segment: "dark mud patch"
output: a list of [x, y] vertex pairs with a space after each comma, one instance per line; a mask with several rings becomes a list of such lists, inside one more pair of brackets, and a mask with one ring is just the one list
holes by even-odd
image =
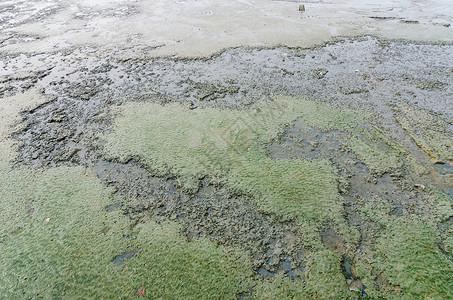
[[400, 19], [396, 17], [382, 16], [372, 16], [368, 18], [370, 18], [376, 20], [386, 21], [391, 20]]
[[36, 35], [16, 34], [11, 34], [11, 35], [5, 38], [4, 37], [2, 41], [0, 41], [0, 48], [5, 46], [14, 44], [31, 42], [34, 41], [38, 40], [42, 37]]
[[303, 268], [304, 249], [300, 242], [298, 230], [296, 225], [284, 224], [274, 221], [272, 217], [258, 213], [251, 203], [251, 199], [244, 196], [233, 195], [223, 188], [211, 185], [202, 181], [196, 195], [190, 195], [180, 191], [173, 179], [164, 179], [153, 176], [141, 165], [132, 161], [125, 164], [103, 161], [99, 161], [94, 167], [98, 177], [115, 187], [118, 193], [131, 200], [125, 205], [124, 211], [137, 223], [151, 218], [155, 220], [172, 220], [182, 224], [182, 233], [189, 240], [200, 237], [207, 237], [216, 243], [239, 248], [246, 250], [252, 258], [252, 262], [259, 274], [264, 277], [272, 277], [278, 273], [284, 273], [296, 278], [302, 272]]
[[321, 232], [321, 240], [323, 244], [325, 247], [333, 250], [340, 253], [345, 253], [346, 250], [344, 246], [345, 242], [343, 238], [339, 235], [337, 233], [335, 229], [329, 226], [326, 229]]
[[121, 202], [116, 202], [118, 203], [111, 204], [105, 207], [105, 211], [108, 212], [114, 211], [115, 210], [121, 207]]
[[109, 8], [99, 9], [95, 9], [92, 7], [86, 7], [79, 5], [79, 12], [74, 15], [76, 20], [77, 19], [89, 21], [94, 19], [98, 17], [110, 17], [123, 18], [130, 17], [139, 13], [139, 11], [136, 6], [129, 4], [120, 5], [122, 4]]
[[348, 256], [344, 255], [342, 257], [341, 264], [341, 268], [343, 275], [345, 278], [348, 285], [349, 289], [353, 291], [360, 292], [361, 297], [365, 297], [369, 295], [365, 292], [366, 286], [356, 278], [355, 273], [354, 275], [353, 267], [351, 259]]
[[443, 175], [453, 175], [453, 166], [446, 162], [438, 162], [434, 164], [434, 168], [438, 171], [437, 172]]

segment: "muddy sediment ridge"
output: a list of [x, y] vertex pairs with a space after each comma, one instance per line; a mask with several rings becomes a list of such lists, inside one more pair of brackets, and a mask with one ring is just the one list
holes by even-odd
[[[453, 45], [416, 44], [402, 41], [382, 41], [369, 37], [343, 40], [313, 49], [291, 49], [283, 47], [268, 49], [230, 49], [206, 59], [175, 59], [167, 58], [118, 60], [113, 52], [95, 56], [93, 49], [81, 48], [50, 54], [9, 54], [5, 69], [13, 71], [20, 65], [23, 70], [19, 75], [0, 77], [0, 94], [4, 96], [36, 87], [51, 98], [48, 102], [23, 114], [23, 121], [14, 136], [21, 144], [17, 162], [45, 168], [62, 165], [83, 165], [93, 169], [101, 180], [115, 188], [118, 194], [134, 200], [116, 204], [136, 222], [170, 219], [182, 224], [182, 232], [188, 239], [206, 237], [219, 244], [241, 248], [248, 252], [256, 270], [263, 278], [282, 273], [295, 278], [304, 271], [304, 246], [301, 241], [302, 233], [293, 221], [281, 222], [278, 217], [257, 211], [248, 195], [237, 195], [223, 187], [201, 180], [197, 191], [187, 192], [178, 186], [176, 177], [156, 177], [138, 156], [127, 162], [110, 161], [103, 157], [103, 136], [109, 133], [117, 112], [113, 108], [130, 101], [151, 101], [160, 103], [181, 102], [194, 110], [212, 106], [245, 110], [258, 100], [268, 101], [275, 95], [286, 94], [319, 99], [335, 107], [360, 108], [378, 116], [375, 124], [390, 132], [393, 137], [422, 157], [423, 152], [394, 118], [394, 106], [400, 103], [428, 111], [450, 126], [444, 133], [453, 137], [453, 112], [450, 101], [453, 97], [453, 68], [447, 63], [453, 60]], [[370, 224], [361, 219], [356, 208], [364, 199], [376, 197], [392, 202], [394, 215], [430, 212], [417, 211], [424, 195], [413, 185], [427, 182], [434, 177], [436, 182], [446, 181], [442, 174], [430, 174], [425, 177], [416, 176], [403, 166], [391, 173], [379, 174], [371, 172], [355, 155], [341, 146], [342, 133], [336, 131], [322, 132], [297, 119], [266, 149], [273, 159], [293, 158], [328, 159], [340, 173], [339, 193], [346, 200], [345, 217], [349, 225], [358, 229], [361, 235], [360, 243], [345, 241], [329, 225], [320, 233], [323, 244], [344, 256], [347, 263], [356, 250], [375, 238]], [[440, 169], [447, 174], [450, 165], [444, 160]], [[453, 195], [447, 181], [442, 187], [447, 194]], [[355, 276], [344, 271], [347, 280]]]

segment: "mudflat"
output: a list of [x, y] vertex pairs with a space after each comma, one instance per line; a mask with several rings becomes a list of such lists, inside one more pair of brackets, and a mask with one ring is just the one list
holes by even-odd
[[4, 1], [0, 5], [0, 296], [6, 299], [62, 298], [237, 299], [359, 299], [363, 298], [446, 299], [453, 297], [453, 63], [453, 7], [447, 0], [423, 1], [306, 1], [135, 1]]

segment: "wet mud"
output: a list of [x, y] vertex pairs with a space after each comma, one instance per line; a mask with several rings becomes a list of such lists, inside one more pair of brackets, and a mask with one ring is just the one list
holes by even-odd
[[278, 223], [270, 217], [257, 212], [247, 197], [232, 194], [225, 189], [210, 185], [203, 181], [195, 195], [191, 195], [181, 191], [173, 179], [158, 178], [150, 174], [143, 165], [132, 161], [124, 164], [100, 160], [94, 167], [95, 171], [99, 178], [113, 185], [119, 194], [133, 200], [122, 204], [124, 211], [137, 223], [151, 219], [158, 220], [172, 220], [183, 224], [182, 234], [189, 240], [200, 237], [207, 237], [219, 244], [241, 248], [247, 251], [252, 258], [252, 262], [258, 273], [263, 277], [272, 277], [277, 273], [283, 273], [296, 278], [303, 270], [303, 246], [298, 237], [298, 230], [296, 225]]
[[[29, 132], [36, 126], [36, 134], [29, 138], [46, 141], [45, 137], [38, 134], [52, 134], [57, 141], [52, 143], [57, 149], [62, 148], [58, 153], [69, 151], [70, 145], [88, 144], [77, 141], [85, 136], [89, 136], [89, 140], [102, 129], [108, 129], [109, 107], [129, 101], [157, 101], [162, 103], [178, 101], [185, 101], [193, 108], [200, 106], [218, 106], [245, 109], [258, 99], [266, 99], [276, 94], [295, 94], [323, 100], [338, 107], [360, 107], [380, 116], [379, 123], [395, 138], [407, 142], [408, 135], [396, 124], [392, 109], [395, 104], [402, 103], [432, 112], [451, 126], [453, 115], [449, 103], [452, 93], [453, 70], [446, 62], [453, 60], [451, 45], [439, 45], [415, 44], [404, 42], [382, 42], [369, 37], [362, 40], [346, 40], [315, 49], [301, 50], [284, 48], [268, 49], [231, 49], [209, 59], [181, 60], [158, 59], [154, 60], [115, 60], [113, 54], [99, 59], [81, 49], [70, 52], [51, 55], [39, 55], [8, 57], [5, 70], [12, 73], [20, 66], [25, 73], [28, 65], [33, 72], [22, 78], [7, 76], [2, 77], [0, 88], [7, 95], [35, 86], [45, 88], [44, 92], [56, 96], [55, 101], [34, 112], [27, 124]], [[441, 78], [442, 85], [432, 89], [421, 89], [420, 82], [428, 83]], [[38, 162], [45, 165], [55, 163], [56, 158], [46, 150], [47, 158], [41, 156]], [[23, 139], [25, 143], [23, 150], [24, 159], [29, 160], [35, 150], [27, 145], [27, 139]], [[75, 160], [83, 160], [83, 155], [76, 155]], [[58, 122], [59, 118], [69, 118], [64, 122]]]
[[[216, 107], [247, 110], [258, 100], [268, 101], [276, 95], [293, 95], [318, 99], [336, 108], [359, 109], [377, 117], [372, 124], [363, 124], [364, 129], [378, 127], [405, 149], [405, 155], [413, 157], [426, 169], [417, 175], [406, 162], [395, 166], [384, 172], [375, 172], [344, 145], [350, 137], [339, 130], [321, 131], [299, 119], [286, 127], [279, 138], [265, 147], [273, 159], [297, 158], [329, 160], [338, 170], [340, 176], [338, 190], [346, 202], [344, 219], [360, 232], [360, 242], [345, 240], [330, 226], [319, 233], [324, 246], [343, 256], [343, 273], [351, 288], [358, 288], [365, 296], [365, 286], [356, 280], [350, 265], [355, 253], [366, 251], [378, 235], [375, 222], [363, 219], [358, 211], [371, 199], [380, 199], [391, 206], [390, 214], [396, 216], [427, 215], [431, 213], [425, 202], [427, 195], [420, 186], [436, 185], [452, 197], [451, 159], [448, 155], [450, 144], [441, 144], [435, 162], [426, 152], [418, 138], [422, 132], [425, 140], [431, 141], [426, 129], [431, 123], [403, 125], [395, 117], [402, 107], [414, 108], [442, 120], [444, 126], [433, 129], [443, 136], [453, 138], [453, 111], [451, 105], [453, 94], [453, 68], [447, 63], [453, 61], [453, 45], [412, 43], [401, 41], [386, 41], [365, 37], [357, 39], [345, 39], [313, 49], [292, 49], [283, 47], [268, 49], [244, 48], [230, 49], [206, 59], [115, 59], [115, 52], [98, 57], [92, 49], [78, 49], [50, 54], [2, 54], [6, 73], [16, 73], [20, 65], [23, 75], [0, 76], [0, 94], [6, 96], [35, 87], [54, 97], [50, 101], [22, 114], [21, 129], [12, 135], [21, 144], [16, 162], [44, 168], [65, 165], [83, 165], [94, 169], [99, 178], [130, 201], [105, 208], [120, 208], [137, 223], [149, 220], [172, 220], [182, 224], [182, 233], [188, 240], [205, 236], [216, 243], [243, 249], [251, 256], [256, 273], [264, 278], [284, 274], [295, 278], [304, 272], [306, 250], [301, 242], [301, 231], [290, 221], [282, 223], [274, 216], [258, 212], [248, 195], [236, 195], [224, 187], [200, 181], [197, 190], [189, 193], [179, 187], [175, 178], [154, 176], [138, 157], [126, 162], [109, 161], [103, 157], [103, 136], [109, 133], [117, 112], [114, 108], [130, 101], [148, 101], [160, 103], [181, 102], [193, 109]], [[137, 252], [126, 252], [125, 256], [118, 256], [118, 263]], [[382, 139], [382, 148], [389, 147]]]
[[0, 17], [2, 22], [0, 24], [0, 30], [17, 27], [18, 26], [32, 22], [40, 21], [53, 15], [67, 6], [63, 2], [58, 3], [37, 1], [17, 1], [16, 3], [12, 3], [7, 1], [0, 4]]

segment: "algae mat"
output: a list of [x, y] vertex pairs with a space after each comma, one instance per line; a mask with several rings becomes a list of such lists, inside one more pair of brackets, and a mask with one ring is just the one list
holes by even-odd
[[[361, 296], [382, 297], [400, 296], [444, 298], [452, 295], [449, 283], [452, 272], [451, 254], [443, 252], [435, 246], [441, 238], [433, 227], [449, 220], [452, 215], [451, 200], [441, 192], [431, 194], [433, 219], [411, 222], [404, 217], [392, 217], [390, 211], [379, 203], [364, 205], [363, 219], [374, 219], [384, 232], [381, 238], [369, 245], [370, 249], [343, 250], [343, 255], [355, 256], [357, 271], [350, 275], [345, 274], [344, 258], [324, 247], [320, 233], [326, 225], [336, 228], [339, 234], [350, 244], [359, 244], [358, 231], [348, 226], [343, 218], [345, 202], [338, 192], [339, 175], [330, 162], [325, 160], [283, 159], [272, 159], [266, 154], [264, 146], [281, 135], [281, 129], [299, 117], [321, 131], [338, 130], [346, 135], [344, 145], [359, 157], [365, 165], [376, 172], [390, 172], [404, 156], [390, 146], [380, 151], [379, 141], [372, 140], [373, 131], [360, 124], [357, 114], [347, 111], [341, 111], [320, 103], [301, 98], [287, 97], [278, 97], [272, 102], [258, 102], [248, 111], [208, 108], [192, 109], [182, 104], [130, 104], [121, 108], [121, 116], [116, 121], [113, 133], [107, 136], [106, 157], [123, 162], [138, 158], [151, 173], [161, 176], [176, 176], [181, 187], [189, 192], [197, 192], [201, 178], [225, 186], [237, 192], [252, 195], [257, 209], [282, 221], [293, 219], [301, 228], [305, 247], [310, 248], [307, 257], [307, 271], [299, 285], [290, 287], [292, 283], [278, 284], [278, 279], [271, 285], [262, 287], [260, 291], [274, 296], [285, 291], [296, 297], [303, 294], [320, 297], [352, 297], [349, 291], [357, 291]], [[383, 284], [389, 287], [384, 291], [373, 288], [374, 273], [378, 270]], [[349, 290], [341, 283], [343, 274], [348, 282]], [[376, 214], [382, 214], [383, 209], [384, 213], [382, 219], [376, 218]], [[429, 269], [422, 272], [420, 268], [428, 265]], [[422, 226], [427, 221], [432, 225]]]
[[[202, 290], [204, 297], [215, 298], [220, 294], [225, 298], [234, 298], [236, 294], [248, 288], [252, 276], [246, 256], [242, 253], [218, 247], [204, 238], [189, 242], [179, 235], [178, 225], [171, 222], [156, 223], [150, 222], [131, 228], [131, 220], [118, 209], [105, 211], [113, 200], [112, 189], [107, 187], [89, 170], [83, 167], [61, 167], [44, 170], [31, 169], [26, 167], [15, 168], [10, 163], [16, 148], [2, 131], [0, 135], [2, 139], [0, 166], [0, 206], [1, 232], [0, 241], [1, 257], [0, 296], [5, 299], [44, 299], [67, 298], [76, 299], [99, 298], [131, 298], [140, 285], [145, 285], [145, 296], [178, 299], [183, 298], [198, 299]], [[45, 102], [50, 100], [33, 93], [6, 98], [10, 108], [2, 110], [0, 115], [7, 125], [6, 130], [18, 119], [17, 112], [36, 102]]]
[[[381, 198], [359, 206], [359, 212], [363, 219], [375, 224], [382, 233], [371, 245], [360, 244], [360, 232], [346, 221], [345, 200], [338, 188], [342, 179], [333, 162], [327, 159], [272, 158], [266, 150], [269, 144], [285, 137], [285, 128], [300, 120], [323, 132], [339, 131], [342, 135], [344, 146], [378, 175], [380, 171], [373, 153], [366, 149], [383, 147], [356, 112], [337, 109], [317, 101], [294, 97], [278, 97], [273, 100], [257, 102], [247, 111], [222, 108], [199, 108], [195, 110], [184, 104], [131, 103], [118, 108], [119, 116], [114, 123], [113, 132], [106, 136], [105, 158], [123, 163], [136, 159], [154, 176], [175, 178], [176, 187], [189, 194], [197, 194], [202, 180], [216, 186], [224, 186], [236, 194], [250, 195], [257, 210], [280, 222], [294, 222], [299, 228], [304, 251], [304, 270], [296, 271], [295, 278], [279, 273], [264, 281], [254, 274], [249, 254], [238, 247], [217, 246], [207, 238], [194, 238], [189, 241], [181, 235], [181, 225], [169, 221], [133, 223], [114, 202], [127, 200], [102, 183], [90, 170], [83, 167], [58, 167], [45, 170], [12, 167], [7, 156], [1, 161], [2, 183], [2, 233], [2, 295], [8, 298], [36, 297], [40, 298], [133, 297], [138, 287], [144, 285], [146, 296], [162, 298], [229, 298], [241, 297], [281, 299], [370, 297], [447, 298], [452, 294], [448, 284], [452, 270], [450, 233], [443, 237], [435, 227], [446, 226], [451, 216], [451, 199], [440, 190], [427, 188], [426, 208], [431, 210], [431, 218], [425, 215], [399, 216], [392, 215], [392, 204]], [[404, 161], [406, 157], [388, 145], [386, 150], [377, 154], [391, 161]], [[322, 233], [330, 227], [343, 244], [331, 248]], [[375, 272], [379, 272], [380, 290], [375, 285]], [[2, 152], [8, 153], [13, 150], [6, 142]], [[346, 265], [351, 256], [354, 270]], [[445, 243], [442, 252], [438, 243]]]
[[[145, 295], [176, 299], [180, 298], [197, 299], [203, 290], [204, 297], [215, 298], [219, 294], [226, 298], [232, 298], [247, 287], [251, 274], [245, 256], [215, 246], [207, 240], [197, 240], [189, 243], [179, 236], [177, 224], [171, 223], [149, 223], [134, 228], [134, 232], [130, 232], [130, 220], [119, 211], [106, 212], [105, 208], [109, 203], [110, 189], [105, 188], [90, 172], [82, 168], [66, 168], [62, 167], [39, 174], [39, 180], [33, 183], [34, 188], [28, 189], [29, 182], [21, 186], [24, 174], [20, 172], [3, 173], [1, 178], [8, 178], [8, 182], [2, 182], [2, 209], [1, 218], [8, 221], [2, 223], [2, 232], [8, 233], [2, 237], [2, 255], [0, 262], [2, 272], [0, 293], [4, 299], [57, 298], [128, 298], [133, 296], [139, 285], [146, 286]], [[134, 253], [133, 258], [125, 254]]]

